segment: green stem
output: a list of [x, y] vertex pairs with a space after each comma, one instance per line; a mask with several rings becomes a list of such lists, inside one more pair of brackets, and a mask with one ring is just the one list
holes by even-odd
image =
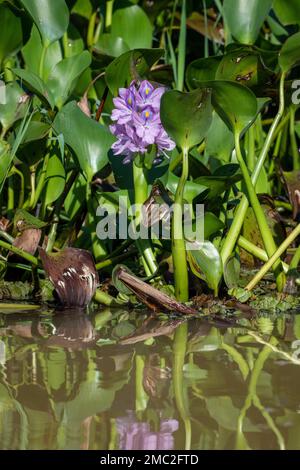
[[16, 174], [19, 176], [20, 180], [20, 190], [19, 197], [18, 208], [22, 208], [22, 207], [24, 203], [24, 187], [25, 189], [24, 178], [23, 173], [15, 167], [12, 168], [12, 173]]
[[[133, 164], [133, 171], [134, 187], [135, 199], [134, 201], [136, 205], [143, 205], [148, 197], [148, 185], [145, 174], [145, 168], [137, 166], [135, 162]], [[137, 242], [137, 246], [142, 256], [144, 266], [147, 276], [155, 274], [158, 268], [154, 253], [153, 252], [150, 240], [138, 239]], [[137, 212], [135, 220], [135, 224], [136, 228], [141, 224], [142, 220], [142, 212]]]
[[289, 127], [290, 133], [290, 139], [292, 151], [293, 161], [293, 170], [299, 170], [300, 168], [300, 157], [297, 142], [295, 131], [295, 117], [296, 109], [293, 105], [291, 108], [290, 115], [290, 129]]
[[254, 126], [252, 126], [249, 128], [248, 135], [248, 144], [247, 163], [248, 167], [251, 172], [254, 170], [255, 162], [255, 141]]
[[188, 301], [189, 297], [188, 269], [185, 243], [183, 229], [183, 199], [185, 184], [188, 177], [188, 149], [183, 147], [182, 173], [177, 188], [175, 196], [174, 210], [172, 224], [172, 253], [174, 270], [175, 286], [175, 293], [177, 300], [184, 302]]
[[48, 47], [48, 45], [44, 44], [43, 45], [42, 52], [41, 54], [39, 68], [39, 75], [42, 80], [44, 80], [44, 69], [45, 59]]
[[14, 195], [14, 191], [13, 176], [10, 176], [8, 179], [8, 195], [7, 210], [8, 214], [9, 214], [14, 211], [15, 200]]
[[295, 252], [293, 257], [290, 263], [289, 269], [291, 270], [293, 269], [297, 269], [300, 262], [300, 245], [299, 245]]
[[[241, 235], [240, 235], [237, 242], [239, 246], [239, 247], [243, 249], [254, 256], [258, 259], [264, 262], [267, 262], [269, 258], [266, 252], [266, 251], [255, 245], [251, 242]], [[287, 263], [283, 262], [282, 261], [282, 265], [285, 272], [289, 271], [289, 266]]]
[[191, 446], [191, 423], [188, 412], [184, 395], [183, 374], [183, 369], [185, 361], [186, 348], [188, 337], [188, 323], [186, 322], [178, 327], [175, 332], [173, 343], [173, 383], [176, 405], [179, 414], [184, 424], [185, 428], [185, 450], [190, 450]]
[[44, 188], [44, 184], [45, 182], [48, 164], [50, 156], [49, 152], [46, 153], [43, 163], [43, 166], [41, 172], [39, 176], [38, 184], [37, 185], [32, 203], [31, 205], [30, 203], [30, 209], [33, 210], [36, 206], [38, 202], [42, 192]]
[[186, 48], [186, 0], [182, 0], [181, 21], [180, 26], [179, 43], [178, 48], [179, 46], [178, 59], [178, 67], [177, 78], [178, 76], [177, 86], [178, 90], [183, 91], [184, 83], [185, 68]]
[[102, 261], [97, 264], [96, 265], [96, 269], [99, 270], [103, 269], [112, 265], [116, 263], [118, 263], [130, 257], [131, 257], [138, 252], [136, 249], [133, 249], [129, 251], [122, 254]]
[[[249, 204], [246, 195], [244, 195], [234, 215], [234, 219], [225, 239], [221, 251], [221, 255], [224, 266], [233, 251], [242, 228]], [[280, 82], [280, 102], [278, 111], [271, 127], [270, 128], [262, 149], [257, 161], [251, 178], [255, 188], [257, 181], [273, 140], [275, 132], [282, 117], [284, 110], [285, 103], [284, 94], [284, 87], [285, 75], [283, 72]]]
[[143, 385], [144, 372], [145, 364], [144, 357], [140, 355], [136, 355], [135, 360], [136, 371], [135, 378], [135, 390], [136, 394], [135, 399], [135, 405], [136, 413], [138, 413], [145, 410], [147, 406], [148, 398], [149, 400], [148, 396], [145, 391]]
[[112, 22], [112, 18], [113, 8], [114, 0], [110, 0], [106, 2], [106, 10], [105, 23], [105, 27], [106, 29], [110, 27]]
[[93, 12], [90, 18], [88, 27], [87, 38], [87, 44], [88, 48], [91, 48], [94, 44], [94, 33], [97, 15], [97, 11]]
[[289, 235], [284, 241], [270, 258], [267, 262], [254, 277], [246, 287], [247, 290], [252, 290], [257, 284], [264, 276], [275, 263], [279, 260], [281, 256], [286, 250], [289, 246], [300, 234], [300, 223]]
[[[236, 154], [243, 176], [247, 190], [250, 202], [256, 218], [266, 251], [269, 258], [273, 255], [277, 248], [272, 235], [270, 228], [268, 224], [263, 210], [258, 199], [257, 195], [251, 180], [247, 167], [245, 163], [241, 152], [240, 143], [240, 137], [239, 133], [235, 133], [235, 142]], [[274, 264], [274, 270], [276, 271], [277, 282], [278, 289], [281, 290], [283, 286], [281, 284], [281, 280], [279, 275], [280, 261], [279, 261]]]
[[16, 254], [25, 259], [34, 265], [38, 266], [38, 259], [23, 250], [1, 240], [0, 241], [0, 247], [1, 247], [10, 251]]
[[115, 298], [104, 292], [99, 289], [97, 289], [95, 294], [94, 297], [94, 301], [100, 304], [104, 305], [108, 307], [120, 307], [120, 305]]

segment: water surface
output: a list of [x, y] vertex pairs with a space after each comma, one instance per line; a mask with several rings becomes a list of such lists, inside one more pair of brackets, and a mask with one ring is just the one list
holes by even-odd
[[228, 322], [213, 317], [210, 321], [196, 318], [183, 323], [179, 318], [152, 317], [143, 311], [100, 310], [89, 315], [74, 311], [2, 312], [0, 306], [0, 449], [163, 449], [167, 450], [188, 448], [195, 449], [300, 449], [300, 315], [295, 312], [267, 315], [260, 311], [259, 317]]

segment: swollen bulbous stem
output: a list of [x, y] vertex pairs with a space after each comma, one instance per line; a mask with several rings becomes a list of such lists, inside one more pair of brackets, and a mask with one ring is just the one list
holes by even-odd
[[189, 295], [188, 272], [187, 260], [183, 226], [183, 199], [185, 184], [188, 177], [188, 148], [183, 148], [182, 172], [176, 192], [172, 224], [172, 251], [175, 285], [175, 293], [177, 300], [184, 302], [188, 301]]
[[[140, 205], [144, 204], [148, 197], [148, 185], [145, 174], [145, 169], [141, 166], [137, 166], [135, 162], [133, 162], [133, 176], [134, 182], [135, 204]], [[138, 239], [136, 242], [137, 246], [142, 257], [143, 265], [147, 276], [153, 275], [157, 271], [158, 267], [154, 253], [151, 244], [151, 240]], [[135, 224], [136, 228], [139, 226], [142, 220], [142, 212], [137, 212], [135, 220]]]

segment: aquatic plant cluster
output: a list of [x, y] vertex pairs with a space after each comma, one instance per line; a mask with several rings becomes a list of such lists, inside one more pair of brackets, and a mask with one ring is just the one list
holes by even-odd
[[[122, 0], [103, 2], [88, 0], [14, 0], [0, 3], [0, 183], [1, 205], [0, 234], [0, 274], [7, 300], [19, 297], [16, 280], [32, 298], [43, 299], [46, 284], [64, 306], [86, 306], [92, 301], [111, 306], [145, 303], [149, 308], [182, 312], [197, 312], [197, 298], [202, 295], [228, 299], [234, 297], [247, 302], [267, 280], [281, 294], [299, 295], [300, 228], [299, 85], [300, 9], [296, 2], [281, 0], [234, 0], [195, 2], [191, 0], [152, 2]], [[115, 224], [133, 227], [134, 235], [144, 228], [148, 239], [97, 237], [97, 225], [107, 217], [99, 210], [105, 206], [108, 214], [118, 213], [120, 197], [129, 205], [142, 206], [142, 210], [128, 211], [127, 219], [116, 219]], [[204, 239], [189, 239], [184, 230], [184, 207], [188, 207], [192, 228], [197, 227], [197, 207], [203, 206]], [[165, 209], [156, 212], [156, 224], [171, 223], [171, 239], [152, 236], [150, 213], [158, 204]], [[194, 305], [183, 305], [193, 299]]]

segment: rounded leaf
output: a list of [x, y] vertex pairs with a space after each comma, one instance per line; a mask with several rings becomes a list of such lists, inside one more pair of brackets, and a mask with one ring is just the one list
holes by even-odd
[[272, 6], [273, 0], [224, 0], [224, 13], [227, 24], [233, 37], [241, 43], [246, 44], [254, 44], [259, 34], [261, 28]]
[[294, 67], [300, 63], [300, 31], [287, 39], [282, 48], [279, 54], [279, 64], [283, 72], [287, 72]]
[[147, 15], [139, 5], [131, 5], [118, 9], [114, 12], [112, 17], [111, 32], [113, 36], [122, 38], [124, 42], [128, 45], [130, 49], [141, 48], [151, 48], [152, 42], [153, 27]]
[[108, 152], [114, 140], [114, 138], [107, 128], [84, 114], [78, 106], [75, 101], [73, 101], [64, 106], [57, 115], [53, 123], [54, 130], [58, 134], [63, 134], [65, 143], [70, 146], [76, 155], [81, 168], [85, 173], [89, 181], [90, 181], [95, 173], [103, 168], [108, 162]]
[[47, 45], [61, 38], [67, 30], [69, 22], [69, 10], [64, 0], [20, 0], [24, 7], [32, 18], [37, 27], [45, 45]]
[[210, 127], [212, 119], [211, 92], [207, 89], [198, 89], [191, 92], [186, 93], [173, 90], [167, 92], [162, 96], [160, 114], [162, 123], [166, 131], [179, 147], [183, 148], [190, 148], [200, 143], [206, 135]]

